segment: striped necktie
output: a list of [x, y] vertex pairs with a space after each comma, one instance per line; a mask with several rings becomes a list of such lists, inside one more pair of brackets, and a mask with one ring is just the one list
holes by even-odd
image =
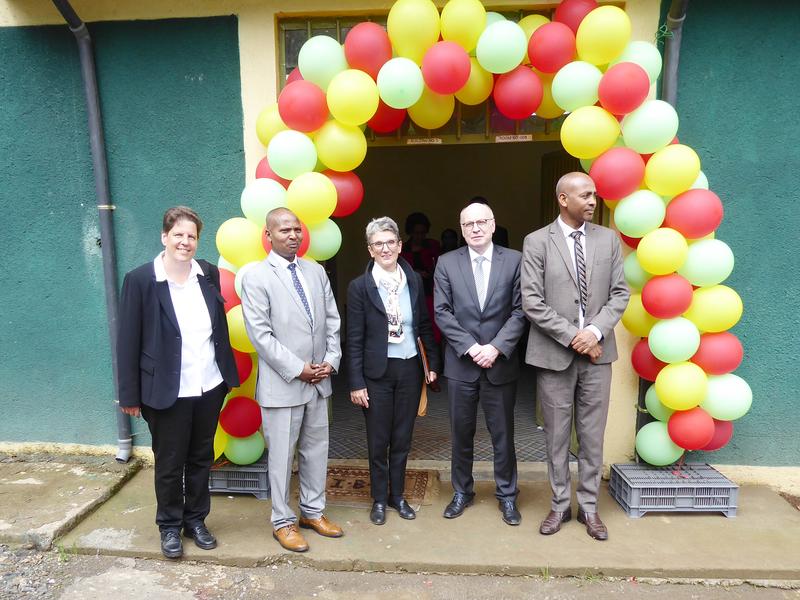
[[311, 312], [309, 303], [298, 276], [296, 272], [297, 267], [297, 263], [290, 263], [288, 267], [291, 273], [293, 284], [295, 289], [299, 296], [303, 306], [310, 320], [313, 325], [313, 318]]
[[581, 241], [582, 231], [575, 231], [569, 235], [574, 239], [575, 260], [576, 266], [576, 272], [580, 297], [581, 308], [585, 315], [587, 297], [586, 268], [582, 242]]

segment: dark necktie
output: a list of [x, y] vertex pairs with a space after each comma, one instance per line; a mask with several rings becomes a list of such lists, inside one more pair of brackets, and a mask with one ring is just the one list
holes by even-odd
[[581, 231], [575, 231], [569, 235], [574, 239], [575, 260], [576, 266], [576, 272], [580, 296], [581, 310], [585, 313], [586, 308], [587, 294], [586, 271], [583, 247], [580, 239], [583, 234]]
[[297, 263], [291, 263], [287, 266], [291, 274], [294, 287], [302, 303], [309, 318], [313, 325], [313, 320], [308, 300], [296, 272], [297, 267]]

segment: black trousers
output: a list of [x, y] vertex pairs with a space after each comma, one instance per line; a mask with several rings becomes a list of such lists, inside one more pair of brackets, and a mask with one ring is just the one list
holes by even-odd
[[467, 495], [474, 495], [474, 479], [472, 474], [478, 402], [482, 405], [487, 428], [491, 437], [493, 448], [496, 495], [498, 499], [515, 499], [518, 493], [517, 482], [517, 462], [514, 441], [514, 411], [516, 391], [516, 382], [500, 385], [491, 384], [483, 371], [476, 382], [466, 382], [448, 379], [448, 390], [452, 440], [451, 479], [454, 490]]
[[155, 487], [157, 503], [156, 522], [160, 530], [177, 529], [184, 525], [188, 527], [203, 523], [210, 511], [209, 474], [213, 458], [213, 441], [220, 411], [227, 389], [225, 382], [197, 397], [179, 397], [170, 408], [159, 410], [142, 405], [142, 415], [147, 422], [152, 438], [152, 448], [155, 460]]
[[381, 379], [366, 379], [370, 407], [364, 410], [366, 423], [370, 473], [371, 493], [375, 501], [386, 502], [390, 499], [398, 500], [403, 497], [406, 465], [419, 404], [423, 376], [419, 357], [407, 359], [389, 358], [386, 372]]

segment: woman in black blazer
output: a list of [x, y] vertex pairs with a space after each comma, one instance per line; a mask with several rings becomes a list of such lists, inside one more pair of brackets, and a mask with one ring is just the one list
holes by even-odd
[[154, 259], [125, 275], [121, 296], [117, 353], [119, 369], [119, 402], [122, 411], [132, 416], [143, 416], [150, 429], [155, 460], [156, 520], [160, 530], [162, 554], [170, 559], [182, 556], [181, 530], [201, 548], [210, 549], [216, 547], [216, 540], [203, 523], [210, 510], [209, 473], [213, 458], [213, 440], [221, 406], [228, 390], [240, 384], [230, 343], [218, 268], [206, 261], [194, 259], [203, 222], [191, 208], [177, 206], [167, 210], [164, 216], [161, 238], [165, 250]]
[[387, 216], [370, 221], [366, 229], [367, 248], [371, 257], [364, 274], [352, 281], [348, 287], [346, 356], [348, 365], [351, 402], [363, 408], [366, 419], [371, 489], [374, 502], [370, 514], [370, 520], [377, 525], [385, 523], [386, 506], [392, 507], [405, 519], [415, 519], [415, 512], [403, 497], [406, 465], [424, 377], [422, 362], [417, 345], [417, 337], [422, 339], [429, 363], [428, 381], [435, 381], [440, 368], [440, 359], [425, 301], [422, 279], [405, 260], [399, 257], [402, 247], [397, 224]]

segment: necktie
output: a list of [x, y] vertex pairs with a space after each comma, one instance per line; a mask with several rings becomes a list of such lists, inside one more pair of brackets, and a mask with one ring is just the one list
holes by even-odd
[[486, 287], [485, 278], [482, 265], [486, 258], [482, 256], [479, 256], [474, 259], [475, 267], [475, 283], [480, 307], [483, 311], [486, 295]]
[[586, 308], [587, 294], [586, 271], [583, 247], [580, 239], [583, 234], [581, 231], [575, 231], [569, 235], [574, 239], [575, 260], [576, 266], [576, 272], [580, 297], [581, 309], [585, 312]]
[[291, 273], [293, 284], [296, 291], [310, 320], [313, 321], [309, 304], [305, 293], [296, 272], [297, 267], [297, 263], [290, 263], [288, 267]]

